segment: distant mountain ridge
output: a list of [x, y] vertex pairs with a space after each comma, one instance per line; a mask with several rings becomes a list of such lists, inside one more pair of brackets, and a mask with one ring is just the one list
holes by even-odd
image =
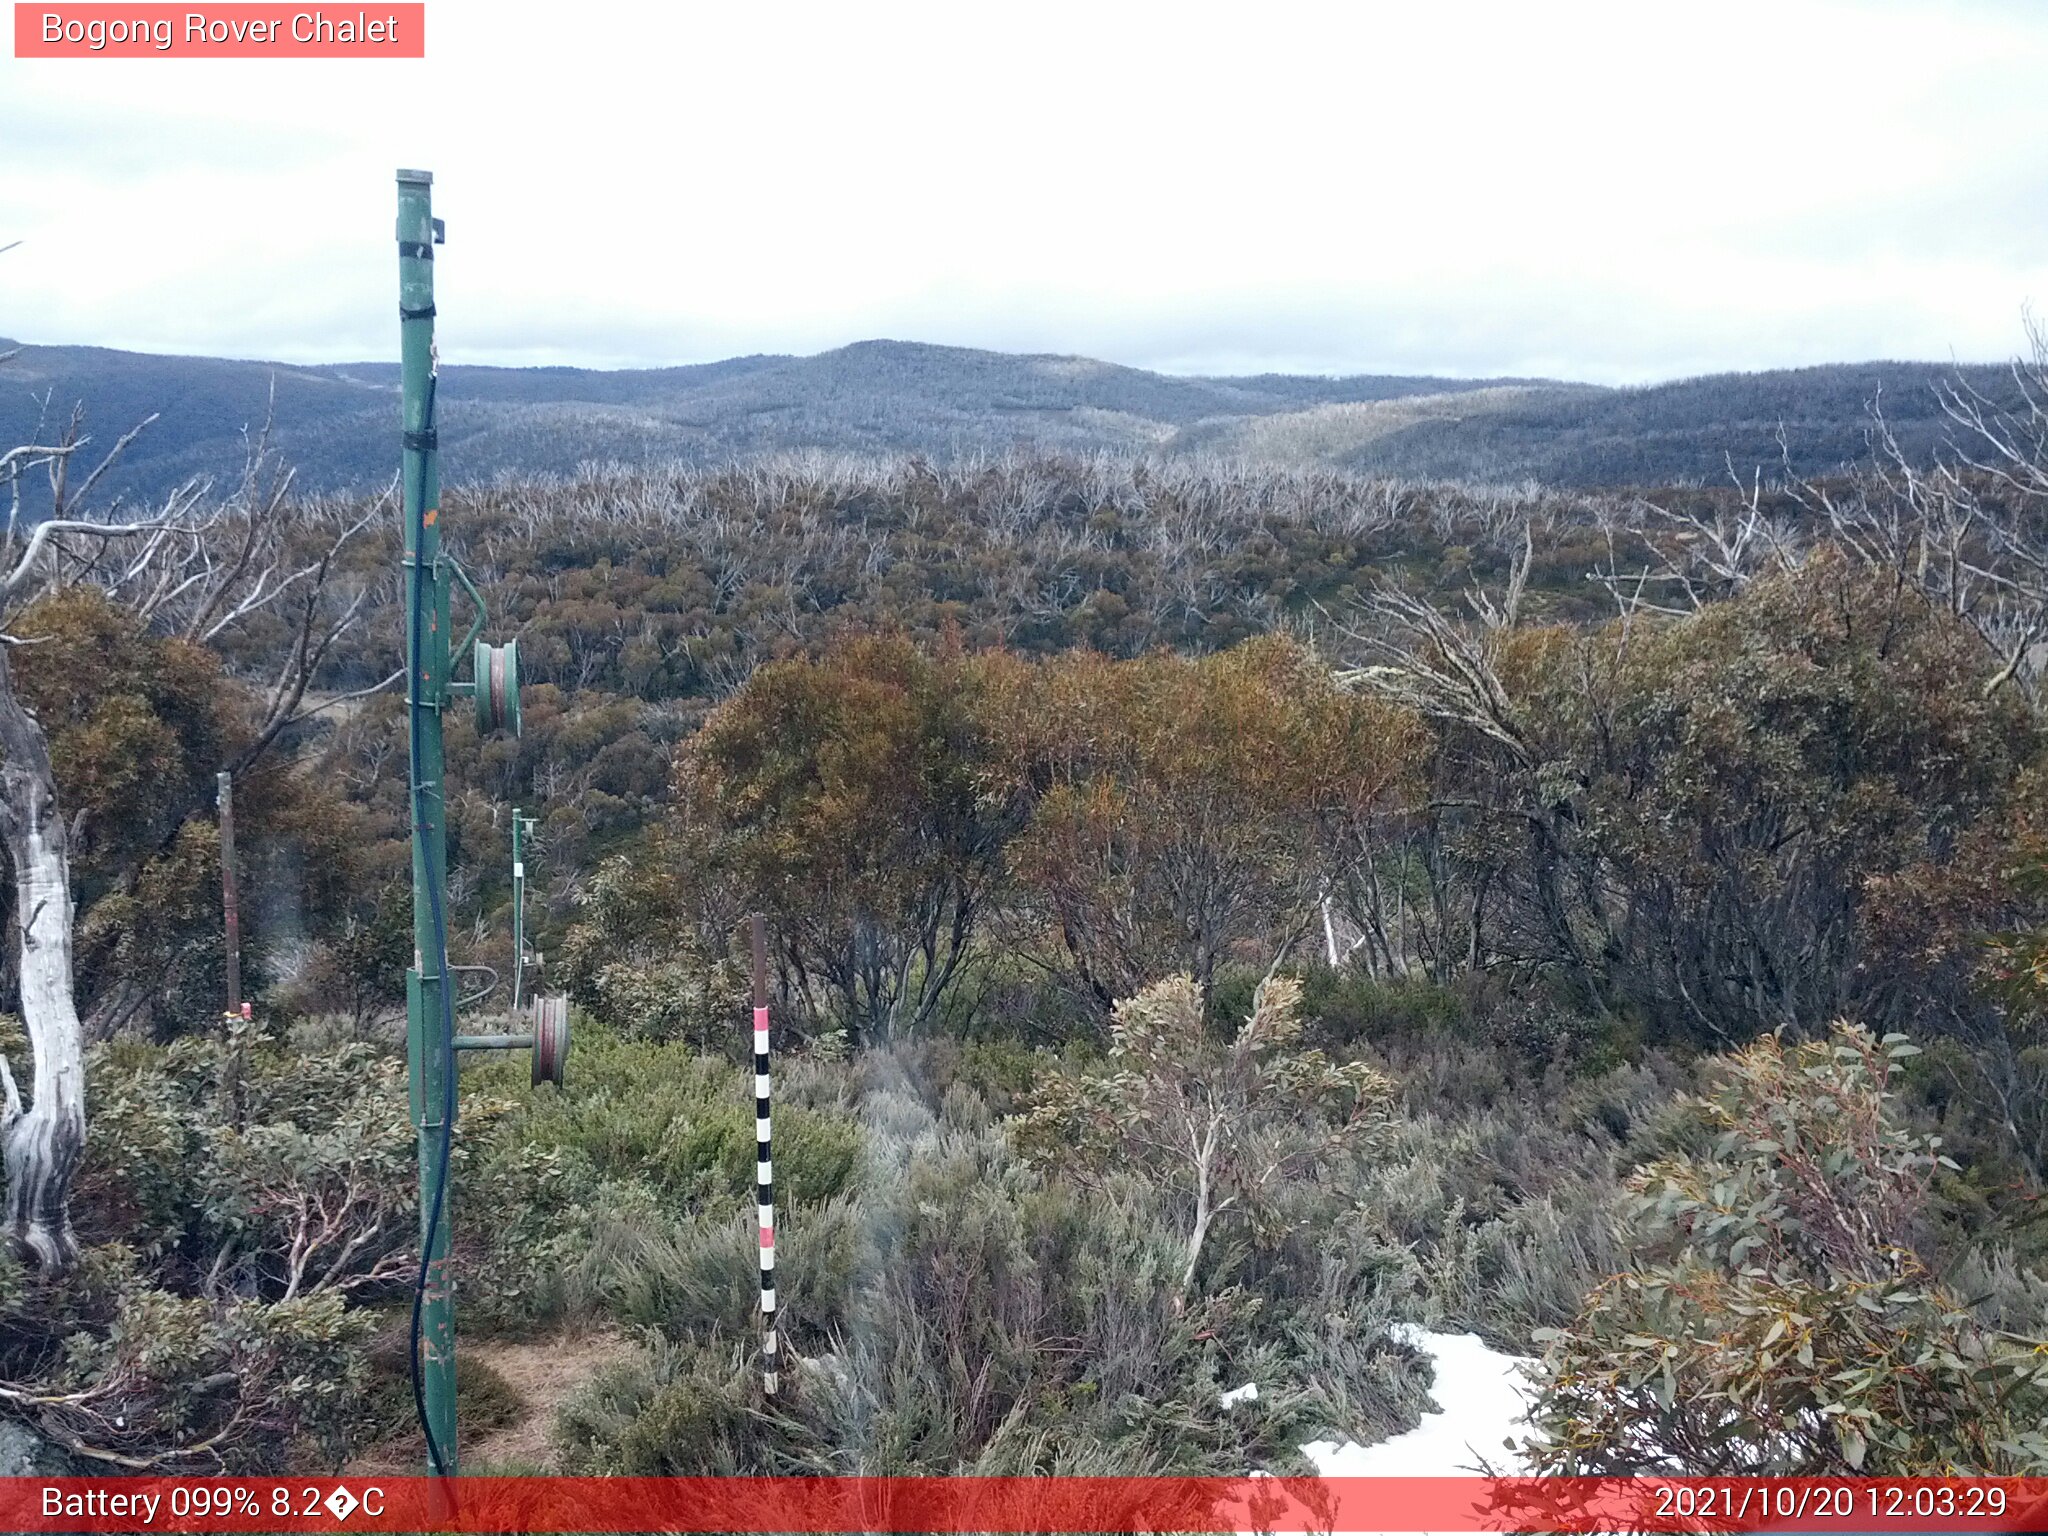
[[[1014, 447], [1223, 454], [1294, 467], [1323, 466], [1400, 476], [1594, 487], [1723, 478], [1726, 464], [1776, 466], [1781, 423], [1801, 471], [1819, 473], [1863, 456], [1869, 404], [1882, 391], [1889, 418], [1910, 450], [1924, 455], [1940, 427], [1930, 381], [1954, 371], [1941, 363], [1876, 362], [1712, 377], [1623, 389], [1538, 379], [1455, 379], [1403, 376], [1171, 376], [1080, 357], [1004, 353], [895, 341], [866, 341], [813, 356], [758, 355], [656, 370], [444, 366], [438, 393], [444, 476], [451, 482], [574, 469], [582, 462], [714, 461], [791, 449], [949, 456]], [[396, 462], [398, 368], [394, 362], [306, 366], [61, 346], [25, 346], [0, 368], [0, 441], [28, 442], [46, 394], [53, 419], [80, 402], [101, 445], [153, 412], [159, 417], [105, 483], [109, 493], [147, 501], [193, 475], [231, 481], [275, 387], [274, 442], [309, 491], [381, 485]], [[1965, 368], [1980, 389], [2011, 389], [2003, 368]]]

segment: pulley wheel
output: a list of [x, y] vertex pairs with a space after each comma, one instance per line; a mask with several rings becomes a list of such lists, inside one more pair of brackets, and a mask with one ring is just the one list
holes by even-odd
[[536, 996], [533, 1006], [532, 1084], [537, 1086], [545, 1082], [559, 1086], [563, 1084], [566, 1058], [570, 1041], [569, 1000], [566, 995]]
[[517, 642], [515, 638], [501, 647], [477, 641], [474, 654], [474, 693], [478, 730], [483, 734], [505, 731], [516, 737], [521, 731]]

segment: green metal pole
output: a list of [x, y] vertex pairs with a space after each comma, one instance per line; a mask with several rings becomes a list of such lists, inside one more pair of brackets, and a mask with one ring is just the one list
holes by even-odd
[[519, 808], [515, 807], [512, 813], [512, 857], [514, 966], [512, 990], [512, 1009], [516, 1013], [521, 1005], [523, 993], [523, 974], [526, 962], [526, 952], [524, 936], [524, 887], [523, 832], [525, 820]]
[[454, 1062], [445, 1026], [443, 989], [448, 985], [444, 947], [446, 872], [445, 767], [442, 714], [450, 679], [449, 584], [439, 562], [439, 481], [430, 401], [435, 370], [433, 249], [437, 231], [431, 212], [431, 173], [405, 170], [397, 172], [402, 347], [403, 499], [407, 609], [408, 713], [412, 738], [415, 961], [408, 975], [408, 1035], [412, 1113], [417, 1132], [421, 1193], [421, 1230], [427, 1273], [420, 1309], [420, 1370], [431, 1449], [428, 1474], [452, 1477], [456, 1472], [455, 1365], [446, 1161], [443, 1156], [445, 1101]]

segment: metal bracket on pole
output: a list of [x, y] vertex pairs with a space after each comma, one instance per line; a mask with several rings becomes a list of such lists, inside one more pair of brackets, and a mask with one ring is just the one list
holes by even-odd
[[[469, 630], [453, 648], [454, 655], [460, 655], [469, 650], [479, 638], [487, 621], [487, 609], [484, 599], [462, 566], [451, 557], [443, 556], [443, 560], [472, 602], [476, 613]], [[450, 692], [465, 693], [472, 691], [473, 684], [458, 683], [450, 684]]]
[[502, 730], [517, 738], [521, 733], [517, 639], [509, 640], [502, 646], [492, 646], [479, 640], [488, 616], [482, 595], [459, 563], [445, 556], [441, 559], [473, 602], [475, 617], [463, 640], [454, 648], [455, 654], [473, 650], [473, 672], [471, 681], [450, 681], [448, 693], [474, 697], [478, 733], [487, 735]]

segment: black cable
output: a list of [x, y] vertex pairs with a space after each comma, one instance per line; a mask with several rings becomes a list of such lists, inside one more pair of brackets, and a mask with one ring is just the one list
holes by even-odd
[[476, 1003], [496, 991], [501, 983], [501, 978], [496, 968], [485, 964], [451, 965], [446, 968], [450, 972], [482, 971], [488, 974], [489, 980], [483, 987], [457, 999], [455, 1005], [457, 1012]]
[[[417, 1272], [410, 1325], [410, 1376], [417, 1418], [426, 1441], [430, 1468], [436, 1476], [448, 1476], [447, 1460], [433, 1433], [426, 1406], [421, 1365], [423, 1304], [433, 1250], [445, 1205], [452, 1150], [452, 1127], [456, 1097], [453, 1011], [447, 954], [448, 942], [445, 912], [438, 873], [431, 858], [422, 858], [436, 949], [435, 972], [441, 1007], [443, 1083], [440, 1141], [430, 1210]], [[422, 450], [413, 530], [414, 572], [410, 607], [408, 664], [413, 674], [409, 687], [409, 751], [415, 828], [424, 828], [420, 714], [427, 706], [419, 695], [424, 603], [430, 587], [421, 560], [426, 523], [427, 455]], [[436, 374], [430, 372], [425, 403], [424, 434], [434, 432]]]

